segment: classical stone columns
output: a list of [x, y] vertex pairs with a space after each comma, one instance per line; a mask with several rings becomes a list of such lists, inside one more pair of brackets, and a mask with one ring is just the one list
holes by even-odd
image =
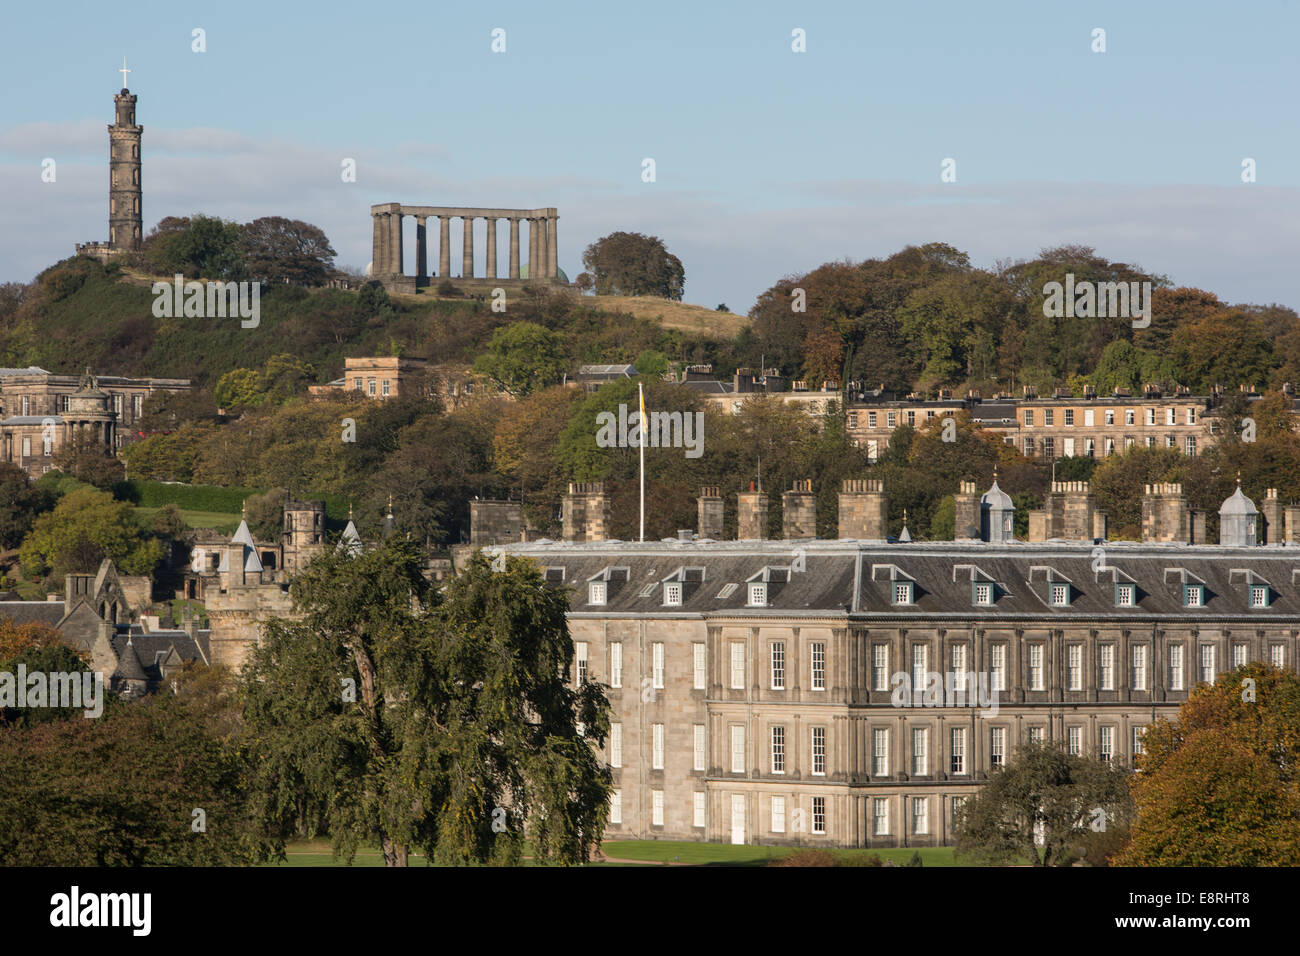
[[450, 215], [440, 215], [440, 242], [438, 275], [442, 278], [447, 278], [450, 272]]
[[529, 219], [529, 247], [528, 251], [530, 272], [529, 277], [530, 282], [537, 279], [539, 272], [539, 257], [538, 221], [535, 217]]
[[520, 279], [520, 253], [519, 218], [510, 216], [509, 263], [509, 279]]
[[[510, 223], [508, 275], [510, 280], [521, 281], [521, 222], [528, 220], [528, 259], [531, 281], [552, 282], [558, 278], [558, 214], [554, 208], [516, 209], [477, 207], [448, 207], [385, 203], [372, 206], [372, 274], [380, 279], [390, 291], [410, 291], [429, 284], [431, 274], [443, 279], [451, 278], [451, 218], [460, 218], [463, 234], [461, 278], [471, 285], [483, 285], [498, 280], [506, 270], [498, 259], [499, 225], [503, 219]], [[409, 215], [416, 219], [415, 238], [414, 275], [405, 274], [403, 248], [403, 218]], [[487, 222], [485, 275], [475, 276], [474, 251], [474, 223], [481, 218]], [[439, 220], [439, 246], [437, 270], [432, 269], [429, 227], [431, 218]]]
[[548, 236], [547, 221], [545, 217], [539, 217], [538, 222], [539, 250], [534, 260], [537, 264], [535, 268], [530, 268], [530, 279], [544, 279], [548, 274], [548, 261], [549, 257], [548, 246]]
[[403, 215], [399, 212], [389, 214], [389, 220], [390, 248], [386, 272], [401, 274], [404, 266], [402, 226]]
[[472, 278], [474, 274], [473, 253], [473, 226], [474, 218], [471, 214], [462, 216], [463, 224], [463, 255], [462, 278]]
[[422, 279], [428, 275], [427, 258], [426, 217], [416, 216], [416, 276]]
[[547, 246], [548, 251], [546, 276], [552, 278], [558, 277], [558, 270], [557, 251], [558, 245], [557, 228], [558, 216], [553, 210], [546, 220], [548, 229]]

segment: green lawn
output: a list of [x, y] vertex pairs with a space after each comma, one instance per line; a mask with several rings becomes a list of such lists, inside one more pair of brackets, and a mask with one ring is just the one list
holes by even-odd
[[[760, 866], [795, 852], [797, 848], [708, 843], [661, 841], [605, 841], [602, 845], [604, 853], [610, 857], [661, 863], [668, 861], [697, 865]], [[905, 865], [918, 852], [925, 866], [957, 866], [952, 847], [933, 848], [891, 848], [875, 850], [853, 849], [835, 849], [831, 851], [840, 857], [851, 857], [873, 853], [883, 860]]]
[[[794, 853], [796, 848], [667, 841], [605, 841], [601, 847], [607, 857], [638, 862], [590, 864], [600, 866], [661, 865], [766, 866], [768, 862]], [[875, 853], [883, 859], [904, 866], [918, 851], [925, 866], [956, 866], [951, 847], [915, 849], [910, 848], [871, 850], [832, 850], [838, 856], [852, 856]], [[286, 849], [286, 862], [280, 866], [334, 866], [343, 865], [334, 860], [329, 840], [324, 839], [294, 841]], [[358, 850], [353, 866], [383, 866], [382, 853], [377, 847]], [[408, 860], [411, 866], [429, 865], [424, 857], [413, 853]], [[523, 865], [534, 865], [528, 858]]]
[[[237, 529], [240, 518], [238, 514], [217, 512], [194, 511], [181, 509], [182, 518], [189, 527], [201, 529], [215, 529], [223, 532], [232, 533]], [[138, 521], [144, 526], [161, 509], [154, 507], [142, 507], [138, 506], [133, 509]]]

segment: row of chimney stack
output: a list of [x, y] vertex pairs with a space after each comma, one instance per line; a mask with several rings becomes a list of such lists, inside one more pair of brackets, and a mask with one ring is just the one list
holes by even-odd
[[[1107, 538], [1108, 514], [1097, 509], [1088, 481], [1053, 481], [1043, 508], [1029, 511], [1028, 542], [1049, 540], [1090, 541]], [[1190, 509], [1181, 483], [1146, 484], [1142, 501], [1141, 536], [1144, 543], [1206, 544], [1206, 512]], [[955, 541], [1009, 542], [1014, 506], [996, 484], [981, 496], [974, 481], [962, 481], [954, 497]], [[883, 481], [876, 479], [843, 480], [839, 497], [839, 539], [884, 540], [888, 537], [888, 503]], [[562, 503], [562, 539], [575, 542], [596, 542], [610, 539], [610, 501], [602, 482], [570, 483]], [[1300, 544], [1300, 505], [1282, 505], [1276, 489], [1268, 489], [1250, 533], [1221, 528], [1220, 544]], [[525, 540], [522, 506], [517, 502], [477, 500], [471, 502], [471, 546], [481, 547]], [[782, 538], [790, 540], [816, 538], [816, 500], [811, 480], [796, 480], [792, 489], [782, 494]], [[769, 494], [751, 488], [736, 495], [738, 540], [765, 540], [768, 536]], [[724, 537], [725, 501], [718, 486], [703, 486], [697, 501], [697, 537], [721, 541]], [[691, 532], [679, 530], [678, 539], [691, 540]]]

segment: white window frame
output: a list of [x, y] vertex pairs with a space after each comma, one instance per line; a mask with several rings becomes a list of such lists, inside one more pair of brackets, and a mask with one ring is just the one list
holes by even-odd
[[1067, 655], [1067, 690], [1073, 692], [1083, 691], [1083, 645], [1079, 643], [1072, 643], [1067, 645], [1066, 651]]
[[663, 689], [665, 685], [665, 642], [653, 642], [652, 647], [652, 686], [656, 689]]
[[741, 641], [731, 641], [730, 646], [730, 688], [734, 690], [743, 690], [745, 686], [745, 643]]
[[767, 606], [767, 587], [766, 583], [760, 582], [750, 582], [748, 589], [748, 606], [755, 607], [763, 607]]
[[706, 771], [707, 751], [706, 724], [694, 724], [693, 729], [693, 771]]
[[1114, 668], [1115, 644], [1106, 643], [1098, 646], [1099, 685], [1098, 689], [1102, 691], [1115, 691], [1115, 679]]
[[770, 772], [775, 775], [783, 775], [785, 771], [785, 725], [772, 725], [769, 733], [770, 745]]
[[810, 650], [811, 672], [811, 689], [815, 691], [822, 691], [826, 689], [826, 642], [815, 641], [811, 643]]
[[769, 643], [770, 677], [770, 690], [785, 690], [785, 641], [774, 641]]
[[1216, 648], [1214, 644], [1205, 643], [1200, 646], [1198, 674], [1201, 682], [1213, 684], [1217, 672]]
[[621, 789], [613, 789], [610, 796], [609, 823], [617, 825], [621, 825], [622, 821], [622, 811]]
[[1051, 585], [1051, 605], [1060, 607], [1069, 605], [1069, 584], [1055, 583]]
[[664, 770], [665, 741], [665, 725], [661, 723], [652, 723], [652, 770]]
[[888, 777], [889, 773], [890, 749], [889, 732], [888, 728], [873, 728], [872, 767], [872, 776], [877, 778]]
[[1067, 754], [1074, 756], [1082, 756], [1082, 727], [1078, 725], [1067, 726]]
[[652, 792], [652, 826], [664, 826], [664, 790], [655, 788]]
[[1233, 642], [1231, 649], [1231, 654], [1232, 670], [1244, 666], [1248, 663], [1249, 655], [1249, 649], [1247, 644], [1243, 642]]
[[889, 836], [889, 797], [874, 797], [872, 806], [873, 812], [873, 836]]
[[707, 648], [705, 642], [694, 642], [692, 646], [693, 689], [700, 690], [706, 689], [707, 679]]
[[622, 642], [611, 642], [610, 647], [610, 686], [617, 689], [622, 687]]
[[694, 791], [693, 796], [693, 828], [705, 828], [707, 825], [707, 792], [703, 791]]
[[681, 581], [669, 581], [664, 583], [663, 592], [663, 606], [682, 606], [683, 586]]
[[822, 835], [826, 834], [826, 816], [825, 797], [815, 795], [812, 799], [812, 833]]
[[1045, 656], [1044, 645], [1040, 643], [1030, 643], [1028, 647], [1028, 663], [1029, 691], [1042, 691], [1046, 688], [1044, 678], [1045, 672], [1044, 664]]
[[963, 775], [967, 774], [966, 759], [966, 727], [953, 727], [950, 734], [950, 772], [954, 775]]
[[1145, 692], [1147, 688], [1147, 667], [1148, 657], [1147, 653], [1148, 647], [1144, 644], [1137, 644], [1132, 647], [1131, 662], [1131, 690]]
[[872, 657], [873, 690], [878, 692], [889, 690], [889, 644], [878, 643], [873, 645]]
[[990, 690], [1000, 692], [1006, 691], [1006, 667], [1007, 645], [999, 643], [989, 645], [990, 655]]
[[588, 642], [575, 642], [575, 649], [577, 680], [580, 685], [588, 679], [589, 671], [589, 646]]
[[1006, 727], [992, 727], [990, 731], [990, 750], [989, 755], [991, 768], [1005, 766], [1006, 754]]
[[785, 833], [785, 828], [786, 808], [784, 796], [773, 795], [770, 799], [770, 831], [774, 833]]
[[912, 797], [912, 834], [917, 835], [928, 835], [928, 797]]
[[1184, 649], [1184, 644], [1171, 644], [1168, 649], [1170, 691], [1181, 691], [1185, 690], [1184, 676], [1185, 672]]
[[929, 727], [913, 727], [911, 736], [912, 750], [912, 761], [911, 768], [913, 776], [929, 776], [929, 750], [928, 746], [929, 736]]
[[811, 730], [811, 775], [816, 776], [826, 776], [826, 759], [827, 753], [826, 728], [821, 726], [813, 726]]
[[741, 724], [731, 724], [730, 729], [731, 759], [731, 773], [741, 775], [745, 774], [745, 727]]
[[622, 725], [620, 721], [610, 724], [609, 747], [609, 762], [611, 768], [618, 769], [622, 767]]

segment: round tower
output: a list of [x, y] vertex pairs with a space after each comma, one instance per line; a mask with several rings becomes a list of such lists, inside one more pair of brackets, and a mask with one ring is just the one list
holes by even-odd
[[110, 222], [109, 249], [126, 251], [139, 249], [143, 238], [142, 226], [141, 143], [142, 127], [136, 124], [136, 97], [125, 87], [114, 97], [116, 112], [115, 123], [108, 127], [110, 142]]

